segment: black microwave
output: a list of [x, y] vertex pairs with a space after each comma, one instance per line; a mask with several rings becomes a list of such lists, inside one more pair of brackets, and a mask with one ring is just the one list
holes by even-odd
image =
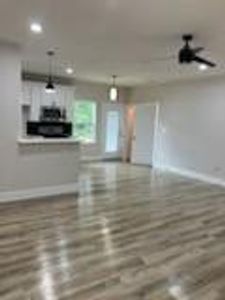
[[27, 135], [30, 136], [41, 136], [47, 138], [68, 138], [72, 136], [72, 123], [68, 122], [48, 121], [28, 121], [27, 124]]

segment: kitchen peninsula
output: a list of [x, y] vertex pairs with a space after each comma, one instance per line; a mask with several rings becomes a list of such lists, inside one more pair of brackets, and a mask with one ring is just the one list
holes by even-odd
[[[65, 128], [60, 126], [62, 124], [71, 125], [71, 119], [70, 110], [71, 106], [69, 102], [74, 100], [68, 93], [69, 87], [58, 87], [61, 91], [60, 95], [62, 95], [62, 90], [67, 91], [68, 99], [63, 98], [64, 102], [58, 97], [58, 102], [53, 105], [45, 101], [43, 92], [44, 88], [42, 83], [23, 82], [23, 91], [29, 89], [29, 93], [23, 93], [23, 101], [21, 107], [21, 119], [22, 121], [21, 132], [17, 140], [20, 162], [23, 163], [23, 169], [26, 168], [26, 182], [22, 180], [18, 184], [21, 191], [21, 197], [26, 198], [34, 198], [46, 196], [50, 196], [67, 193], [78, 193], [78, 183], [80, 152], [80, 146], [78, 142], [74, 140], [70, 126], [64, 131]], [[62, 120], [60, 110], [62, 107], [68, 114], [68, 120]], [[35, 91], [39, 96], [39, 103], [35, 97]], [[17, 189], [17, 197], [20, 196]], [[29, 184], [29, 189], [26, 188]]]

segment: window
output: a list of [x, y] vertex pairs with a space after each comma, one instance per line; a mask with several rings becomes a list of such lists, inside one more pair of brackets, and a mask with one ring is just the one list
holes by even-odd
[[74, 101], [73, 114], [73, 136], [79, 141], [86, 143], [92, 143], [96, 141], [96, 116], [97, 106], [95, 102], [93, 101], [76, 101], [75, 103]]

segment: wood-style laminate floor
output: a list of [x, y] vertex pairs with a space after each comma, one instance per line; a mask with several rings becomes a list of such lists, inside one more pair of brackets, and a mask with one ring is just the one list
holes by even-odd
[[85, 165], [80, 179], [81, 193], [80, 197], [66, 196], [53, 199], [37, 200], [0, 205], [0, 300], [147, 300], [225, 300], [225, 189], [190, 180], [167, 173], [150, 172], [149, 168], [112, 163]]

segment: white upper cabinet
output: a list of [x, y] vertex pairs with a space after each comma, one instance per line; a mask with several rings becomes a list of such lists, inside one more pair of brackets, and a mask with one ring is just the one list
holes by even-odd
[[74, 100], [74, 86], [68, 86], [56, 85], [56, 94], [47, 94], [45, 91], [45, 83], [33, 82], [28, 81], [24, 81], [22, 89], [22, 106], [30, 106], [30, 120], [39, 120], [40, 110], [41, 106], [50, 106], [54, 104], [61, 107], [65, 107], [67, 112], [67, 119], [70, 120], [72, 119], [72, 108]]
[[26, 84], [23, 83], [22, 86], [22, 94], [21, 105], [24, 106], [30, 106], [32, 101], [32, 87], [30, 83], [31, 82], [26, 82]]

